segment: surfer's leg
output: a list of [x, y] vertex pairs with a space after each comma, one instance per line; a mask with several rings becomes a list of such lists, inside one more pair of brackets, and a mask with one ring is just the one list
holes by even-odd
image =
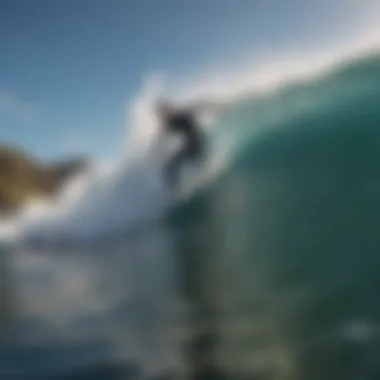
[[166, 184], [170, 187], [173, 187], [173, 185], [175, 181], [176, 173], [175, 175], [176, 169], [176, 164], [174, 159], [173, 157], [166, 163], [164, 171], [165, 180]]
[[188, 145], [188, 146], [186, 150], [186, 158], [187, 160], [192, 162], [193, 164], [200, 165], [204, 159], [206, 153], [205, 150], [205, 142], [202, 140], [197, 140]]
[[177, 186], [179, 177], [180, 171], [183, 165], [187, 162], [191, 162], [196, 164], [200, 164], [202, 162], [205, 155], [205, 149], [204, 144], [200, 141], [192, 141], [187, 144], [169, 160], [166, 166], [165, 171], [166, 182], [168, 183], [171, 188]]
[[172, 157], [169, 160], [166, 165], [165, 170], [165, 178], [166, 182], [171, 188], [175, 188], [178, 184], [179, 175], [181, 167], [186, 159], [188, 154], [186, 147], [178, 152]]

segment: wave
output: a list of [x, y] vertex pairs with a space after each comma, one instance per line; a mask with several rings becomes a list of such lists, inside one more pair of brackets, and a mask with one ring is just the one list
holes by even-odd
[[[374, 79], [380, 71], [378, 56], [374, 53], [370, 56], [347, 55], [351, 60], [336, 56], [305, 70], [295, 64], [287, 65], [275, 75], [259, 73], [262, 77], [261, 83], [257, 78], [244, 86], [238, 83], [233, 89], [229, 86], [192, 87], [178, 95], [179, 103], [210, 93], [214, 89], [219, 98], [231, 105], [231, 111], [219, 119], [210, 120], [208, 132], [211, 144], [210, 159], [201, 176], [187, 175], [190, 192], [202, 186], [209, 186], [229, 168], [236, 169], [235, 158], [255, 154], [259, 156], [258, 142], [266, 138], [264, 132], [284, 130], [297, 125], [306, 131], [313, 125], [313, 118], [329, 113], [337, 115], [355, 111], [347, 108], [356, 102], [376, 102]], [[48, 203], [33, 203], [27, 206], [11, 220], [6, 221], [0, 228], [2, 240], [5, 236], [48, 239], [65, 238], [76, 239], [97, 237], [119, 229], [125, 231], [136, 226], [162, 218], [172, 203], [161, 178], [161, 167], [168, 151], [162, 148], [152, 111], [156, 99], [162, 95], [162, 77], [151, 77], [131, 105], [129, 116], [126, 153], [121, 163], [105, 170], [98, 167], [80, 176], [73, 178], [61, 191], [55, 199]]]

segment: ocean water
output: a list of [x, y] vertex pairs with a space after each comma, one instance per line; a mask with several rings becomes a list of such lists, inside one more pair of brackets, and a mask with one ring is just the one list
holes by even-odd
[[[202, 191], [163, 213], [160, 200], [145, 204], [144, 210], [160, 205], [160, 218], [139, 224], [139, 228], [120, 228], [116, 233], [98, 241], [63, 239], [38, 240], [38, 244], [9, 243], [1, 245], [0, 310], [0, 379], [122, 379], [145, 378], [169, 372], [179, 379], [186, 366], [184, 346], [195, 333], [213, 331], [218, 337], [215, 355], [216, 365], [231, 379], [297, 379], [301, 380], [376, 379], [380, 378], [380, 304], [378, 298], [380, 287], [380, 56], [370, 56], [341, 66], [316, 79], [288, 86], [263, 96], [245, 100], [220, 121], [213, 137], [216, 150], [228, 143], [228, 164]], [[107, 223], [120, 223], [125, 209], [121, 205], [124, 196], [136, 190], [130, 179], [143, 175], [137, 171], [125, 178], [117, 177], [101, 196], [103, 206], [96, 211], [100, 221], [107, 203]], [[74, 214], [65, 220], [78, 226], [95, 217], [87, 213], [87, 219], [77, 219]], [[119, 216], [111, 219], [116, 208]], [[128, 182], [128, 191], [122, 192]]]

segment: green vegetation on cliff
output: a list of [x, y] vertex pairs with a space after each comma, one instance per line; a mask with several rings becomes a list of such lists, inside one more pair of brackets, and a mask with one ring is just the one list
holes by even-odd
[[61, 163], [48, 165], [43, 164], [33, 157], [18, 149], [0, 145], [0, 213], [4, 214], [14, 211], [20, 206], [27, 201], [34, 198], [48, 197], [52, 196], [64, 181], [75, 172], [86, 167], [86, 161], [82, 159], [76, 159]]

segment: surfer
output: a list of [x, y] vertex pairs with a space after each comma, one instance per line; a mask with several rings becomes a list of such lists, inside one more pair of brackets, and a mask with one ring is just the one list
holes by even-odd
[[157, 106], [157, 113], [159, 118], [163, 125], [164, 132], [168, 134], [177, 134], [184, 138], [185, 142], [179, 151], [174, 154], [167, 162], [164, 169], [165, 180], [169, 187], [174, 188], [178, 185], [179, 172], [181, 168], [186, 162], [199, 163], [204, 158], [206, 151], [206, 140], [201, 128], [196, 119], [196, 115], [204, 108], [215, 107], [216, 104], [204, 103], [180, 110], [176, 110], [172, 105], [164, 101], [160, 101]]

